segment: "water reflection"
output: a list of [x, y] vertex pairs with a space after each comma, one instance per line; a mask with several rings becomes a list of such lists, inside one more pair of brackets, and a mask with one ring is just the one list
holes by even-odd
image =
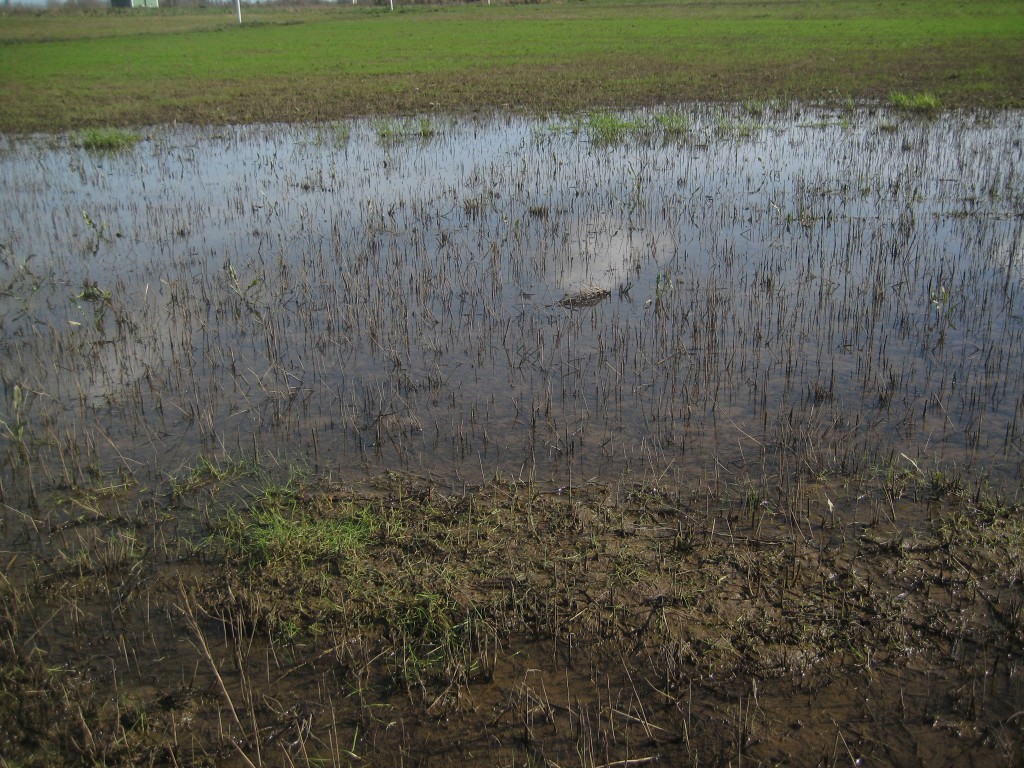
[[[41, 476], [63, 483], [95, 469], [159, 474], [203, 452], [267, 453], [300, 458], [336, 474], [386, 466], [478, 481], [499, 471], [555, 480], [636, 473], [824, 472], [877, 466], [903, 454], [922, 465], [982, 471], [1004, 486], [1019, 482], [1024, 445], [1022, 260], [1021, 114], [951, 115], [927, 122], [885, 113], [792, 110], [766, 116], [699, 105], [686, 110], [686, 133], [633, 135], [602, 143], [562, 122], [506, 117], [435, 122], [431, 137], [381, 138], [379, 124], [156, 129], [135, 152], [110, 156], [85, 153], [61, 139], [4, 140], [0, 280], [5, 489], [15, 494], [26, 455]], [[592, 286], [611, 293], [594, 306], [565, 306], [563, 296]]]

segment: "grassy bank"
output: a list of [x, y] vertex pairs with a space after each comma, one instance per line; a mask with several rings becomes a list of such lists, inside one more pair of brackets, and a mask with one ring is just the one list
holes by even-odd
[[354, 115], [488, 109], [569, 110], [602, 106], [627, 107], [686, 100], [809, 99], [886, 99], [892, 91], [933, 92], [943, 105], [1020, 105], [1024, 86], [1024, 8], [1017, 2], [999, 0], [968, 4], [915, 0], [897, 5], [860, 2], [684, 3], [588, 2], [418, 8], [394, 12], [348, 6], [306, 9], [247, 8], [240, 28], [228, 8], [187, 11], [5, 14], [0, 29], [0, 129], [8, 131], [59, 130], [94, 125], [142, 125], [176, 121], [207, 123], [330, 119]]

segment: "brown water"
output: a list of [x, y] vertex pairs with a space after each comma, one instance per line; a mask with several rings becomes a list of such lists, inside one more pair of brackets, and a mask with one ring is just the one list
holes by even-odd
[[[926, 120], [881, 111], [747, 110], [692, 105], [688, 131], [664, 135], [646, 113], [648, 131], [608, 140], [566, 121], [503, 117], [431, 121], [433, 135], [381, 139], [379, 124], [153, 129], [136, 149], [111, 156], [85, 152], [68, 137], [3, 138], [0, 148], [0, 419], [0, 493], [15, 506], [31, 487], [74, 484], [93, 472], [118, 472], [148, 483], [203, 455], [276, 456], [340, 476], [387, 467], [475, 482], [501, 472], [560, 485], [596, 477], [851, 471], [896, 464], [986, 476], [1000, 488], [1019, 489], [1024, 449], [1024, 203], [1021, 112], [952, 114]], [[562, 298], [591, 285], [611, 293], [593, 306], [562, 307]]]

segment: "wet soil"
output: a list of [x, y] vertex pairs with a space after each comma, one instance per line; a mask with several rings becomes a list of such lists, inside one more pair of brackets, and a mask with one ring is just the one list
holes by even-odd
[[357, 484], [240, 465], [206, 466], [158, 491], [127, 488], [107, 495], [82, 490], [54, 498], [7, 529], [20, 554], [7, 555], [0, 590], [0, 761], [5, 765], [530, 765], [561, 766], [720, 765], [1019, 765], [1024, 752], [1024, 591], [1024, 525], [1019, 508], [978, 489], [948, 488], [916, 476], [793, 480], [771, 490], [749, 485], [667, 489], [624, 482], [544, 489], [505, 478], [477, 487], [449, 490], [424, 477], [385, 475]]

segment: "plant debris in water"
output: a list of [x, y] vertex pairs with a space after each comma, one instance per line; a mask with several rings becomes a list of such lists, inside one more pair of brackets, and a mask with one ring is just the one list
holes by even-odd
[[579, 307], [593, 306], [611, 295], [611, 291], [607, 289], [595, 286], [588, 286], [567, 294], [558, 302], [559, 306], [574, 308]]

